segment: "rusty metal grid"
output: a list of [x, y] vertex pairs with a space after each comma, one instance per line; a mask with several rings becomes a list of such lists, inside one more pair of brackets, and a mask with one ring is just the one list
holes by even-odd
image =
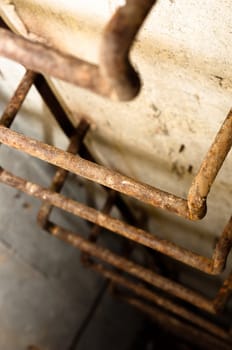
[[[232, 218], [230, 218], [221, 235], [216, 246], [211, 259], [205, 257], [180, 247], [173, 243], [159, 238], [154, 235], [106, 215], [88, 207], [57, 194], [51, 190], [43, 189], [39, 185], [28, 183], [23, 179], [18, 178], [6, 171], [2, 170], [0, 176], [0, 180], [5, 183], [20, 189], [29, 194], [43, 200], [47, 200], [55, 206], [70, 212], [125, 237], [162, 253], [206, 273], [215, 275], [221, 273], [224, 269], [227, 257], [230, 251], [232, 242]], [[16, 132], [8, 129], [22, 103], [34, 80], [35, 85], [40, 92], [39, 81], [41, 77], [40, 75], [37, 81], [37, 75], [33, 72], [27, 71], [12, 99], [3, 114], [0, 123], [0, 142], [6, 145], [19, 150], [78, 175], [82, 176], [105, 186], [111, 181], [111, 177], [119, 177], [118, 182], [123, 182], [124, 189], [123, 193], [127, 191], [125, 181], [130, 188], [130, 181], [134, 181], [112, 170], [108, 169], [93, 162], [85, 159], [77, 155], [73, 155], [70, 151], [66, 152], [55, 147], [36, 140]], [[84, 122], [82, 122], [77, 132], [81, 132]], [[98, 175], [103, 179], [107, 181], [99, 181]], [[86, 125], [83, 129], [88, 129]], [[130, 195], [130, 189], [127, 194]], [[232, 120], [232, 113], [230, 119]], [[125, 178], [130, 180], [123, 180]], [[142, 184], [140, 186], [147, 186]]]
[[[6, 170], [0, 168], [0, 181], [39, 199], [44, 202], [38, 215], [38, 220], [41, 226], [51, 234], [81, 250], [83, 263], [117, 285], [121, 286], [133, 292], [130, 296], [119, 293], [118, 297], [143, 310], [162, 324], [173, 325], [173, 318], [170, 313], [180, 318], [177, 327], [180, 333], [190, 334], [194, 337], [204, 336], [209, 346], [215, 343], [218, 349], [231, 349], [231, 337], [228, 331], [200, 316], [186, 307], [174, 302], [166, 296], [160, 296], [156, 289], [160, 290], [199, 309], [211, 314], [222, 312], [232, 292], [232, 273], [227, 277], [213, 300], [209, 300], [200, 294], [176, 282], [134, 262], [130, 257], [130, 252], [121, 257], [96, 243], [100, 230], [104, 228], [122, 236], [127, 239], [159, 252], [205, 273], [215, 275], [223, 272], [232, 244], [232, 216], [223, 230], [216, 246], [211, 259], [205, 257], [178, 246], [170, 241], [163, 240], [148, 232], [139, 228], [135, 224], [136, 220], [130, 210], [122, 200], [119, 193], [125, 194], [157, 207], [170, 211], [187, 219], [196, 220], [201, 219], [206, 213], [206, 200], [212, 184], [225, 159], [232, 145], [232, 112], [227, 116], [203, 162], [198, 173], [191, 186], [187, 200], [139, 182], [95, 163], [83, 142], [89, 127], [87, 121], [81, 120], [77, 128], [73, 127], [59, 103], [56, 99], [42, 75], [28, 69], [2, 115], [0, 122], [0, 142], [10, 147], [15, 148], [37, 158], [59, 167], [49, 190], [12, 174]], [[70, 137], [70, 144], [66, 152], [11, 130], [10, 127], [30, 89], [33, 83], [59, 123], [66, 135]], [[107, 187], [108, 191], [106, 202], [101, 212], [64, 196], [59, 193], [69, 172], [76, 174]], [[58, 71], [64, 62], [60, 60], [61, 54], [35, 43], [30, 43], [4, 29], [0, 33], [0, 54], [12, 58], [30, 68], [26, 61], [20, 60], [17, 54], [28, 57], [29, 62], [33, 55], [35, 64], [32, 68], [40, 72], [39, 65], [36, 61], [37, 57], [56, 57], [56, 67]], [[53, 206], [71, 213], [93, 223], [94, 227], [88, 240], [77, 233], [70, 232], [50, 221], [49, 216]], [[124, 221], [112, 217], [108, 214], [115, 205], [120, 209], [124, 217]], [[54, 68], [48, 67], [47, 71], [42, 72], [64, 79], [65, 78], [54, 73]], [[184, 327], [183, 320], [191, 320], [191, 325], [188, 329]], [[67, 74], [65, 79], [76, 84]], [[107, 31], [111, 31], [113, 26], [109, 25]], [[132, 2], [128, 0], [128, 6], [132, 6]], [[80, 81], [85, 80], [82, 75]]]
[[[52, 182], [50, 189], [43, 188], [37, 184], [33, 184], [2, 169], [0, 173], [0, 181], [23, 191], [28, 194], [40, 199], [44, 202], [38, 215], [38, 220], [41, 226], [53, 235], [83, 251], [82, 259], [85, 265], [101, 274], [115, 283], [130, 290], [136, 295], [186, 320], [191, 320], [191, 322], [209, 333], [209, 345], [213, 341], [218, 341], [220, 346], [221, 342], [226, 343], [231, 341], [230, 334], [220, 327], [213, 324], [184, 307], [155, 292], [152, 287], [159, 289], [212, 314], [224, 308], [232, 288], [232, 274], [227, 278], [213, 301], [159, 274], [134, 262], [127, 257], [117, 255], [95, 243], [101, 227], [106, 228], [136, 242], [141, 243], [137, 238], [144, 234], [148, 242], [144, 245], [150, 248], [155, 248], [148, 243], [156, 239], [150, 234], [130, 224], [136, 220], [130, 210], [122, 200], [117, 192], [112, 190], [108, 191], [106, 203], [101, 211], [86, 206], [58, 193], [61, 189], [67, 177], [68, 171], [61, 167], [56, 173]], [[45, 101], [51, 109], [48, 99], [52, 97], [53, 114], [60, 112], [61, 108], [43, 77], [28, 70], [2, 115], [0, 122], [1, 126], [4, 122], [4, 130], [8, 130], [29, 90], [33, 82], [42, 96], [46, 90], [46, 96]], [[53, 206], [66, 210], [94, 223], [95, 225], [88, 240], [76, 233], [70, 232], [50, 221], [49, 216]], [[62, 109], [63, 130], [69, 130], [70, 142], [67, 152], [57, 150], [63, 153], [63, 158], [81, 151], [87, 158], [91, 158], [91, 156], [83, 143], [84, 137], [88, 130], [89, 126], [85, 120], [81, 120], [76, 130], [71, 124]], [[224, 249], [229, 253], [228, 238], [231, 234], [231, 219], [222, 234], [213, 256], [219, 257], [225, 256]], [[109, 212], [115, 204], [124, 215], [124, 221], [109, 217]], [[142, 309], [143, 302], [135, 297], [119, 297]], [[144, 305], [143, 310], [154, 316], [154, 306]], [[30, 145], [38, 146], [38, 141], [29, 139]], [[105, 263], [115, 268], [114, 270], [104, 267]], [[135, 277], [139, 282], [128, 277], [128, 275]], [[127, 276], [122, 275], [119, 271], [123, 271]], [[215, 334], [220, 339], [214, 340]], [[184, 254], [188, 254], [188, 250], [184, 250]], [[207, 258], [200, 257], [203, 262]], [[23, 136], [27, 143], [28, 138]], [[183, 249], [173, 245], [177, 249]], [[41, 143], [39, 145], [49, 146]], [[167, 242], [163, 241], [167, 247]], [[223, 267], [225, 262], [223, 257]]]
[[[64, 54], [42, 44], [30, 41], [20, 36], [14, 34], [5, 28], [0, 28], [0, 55], [10, 58], [22, 64], [28, 69], [67, 81], [105, 96], [126, 100], [134, 98], [139, 91], [141, 86], [139, 75], [130, 63], [129, 54], [135, 38], [139, 30], [156, 0], [127, 0], [125, 6], [120, 6], [104, 29], [100, 53], [99, 66], [94, 65], [79, 58]], [[88, 167], [88, 163], [84, 161], [79, 161], [78, 168], [81, 176], [89, 178], [122, 193], [127, 194], [156, 207], [168, 210], [191, 220], [200, 220], [206, 213], [206, 204], [207, 196], [218, 172], [232, 145], [232, 115], [231, 112], [225, 120], [203, 162], [189, 190], [188, 198], [184, 199], [156, 188], [141, 183], [106, 169], [102, 170], [99, 166], [92, 166]], [[66, 169], [76, 172], [78, 167], [74, 169]], [[62, 160], [61, 167], [66, 166]], [[6, 134], [6, 129], [1, 131]]]

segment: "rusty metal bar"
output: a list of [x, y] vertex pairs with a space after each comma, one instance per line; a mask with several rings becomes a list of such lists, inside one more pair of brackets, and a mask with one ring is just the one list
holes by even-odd
[[62, 209], [105, 228], [124, 237], [160, 252], [184, 263], [208, 273], [212, 273], [212, 262], [210, 259], [206, 258], [180, 247], [173, 243], [159, 238], [154, 235], [111, 217], [85, 205], [52, 191], [13, 175], [11, 173], [1, 169], [0, 174], [0, 181], [8, 185], [24, 192], [31, 196], [35, 197], [48, 202], [56, 207]]
[[0, 29], [0, 54], [21, 64], [27, 68], [36, 72], [51, 76], [93, 91], [104, 96], [110, 95], [109, 87], [101, 76], [97, 66], [74, 56], [62, 53], [43, 44], [37, 42], [33, 42], [27, 39], [13, 33], [5, 29]]
[[[103, 207], [101, 210], [101, 213], [105, 214], [109, 214], [113, 207], [115, 203], [116, 192], [112, 191], [107, 195], [107, 198]], [[88, 238], [90, 242], [96, 242], [97, 239], [101, 231], [101, 226], [95, 225], [94, 225], [93, 229], [92, 229], [90, 234]]]
[[222, 286], [216, 296], [214, 300], [214, 307], [215, 309], [218, 313], [223, 311], [225, 307], [225, 306], [232, 294], [232, 271], [229, 276], [224, 281]]
[[[37, 73], [35, 78], [34, 85], [38, 91], [44, 101], [61, 128], [63, 130], [67, 137], [68, 137], [72, 136], [75, 132], [75, 128], [71, 122], [63, 108], [53, 92], [45, 78], [44, 79], [43, 75]], [[0, 27], [4, 29], [10, 30], [9, 26], [8, 26], [1, 16], [0, 19]]]
[[194, 305], [199, 308], [204, 310], [210, 313], [215, 313], [212, 302], [207, 299], [199, 294], [177, 283], [159, 275], [150, 270], [139, 265], [125, 258], [113, 253], [109, 250], [105, 248], [96, 245], [83, 238], [79, 235], [75, 234], [70, 231], [66, 230], [59, 226], [50, 223], [48, 230], [54, 236], [95, 257], [102, 260], [118, 269], [126, 272], [164, 291], [173, 295], [178, 298], [186, 301]]
[[[47, 145], [41, 142], [37, 141], [8, 129], [3, 126], [0, 126], [0, 142], [4, 143], [10, 146], [55, 165], [65, 169], [76, 174], [133, 197], [151, 205], [164, 209], [186, 218], [195, 220], [197, 218], [190, 214], [187, 201], [174, 195], [139, 182], [119, 173], [88, 161], [78, 156], [68, 155], [63, 151], [53, 146]], [[232, 133], [232, 112], [226, 119], [225, 124], [220, 130], [219, 135], [222, 134], [221, 130], [226, 130], [226, 134], [230, 140], [223, 138], [224, 143], [221, 140], [221, 144], [227, 143], [226, 151], [228, 151], [232, 138], [228, 130]], [[217, 159], [213, 161], [218, 165]], [[218, 148], [218, 140], [215, 147]], [[209, 179], [209, 184], [213, 181]], [[203, 212], [201, 210], [200, 217]], [[221, 156], [222, 151], [220, 151]]]
[[182, 248], [171, 242], [161, 239], [150, 233], [141, 229], [135, 227], [112, 217], [78, 202], [52, 191], [13, 175], [11, 173], [1, 169], [0, 174], [0, 181], [8, 185], [18, 189], [30, 195], [40, 199], [46, 201], [55, 206], [96, 224], [133, 241], [158, 251], [181, 262], [198, 269], [209, 274], [215, 274], [213, 267], [213, 263], [212, 259], [201, 256], [186, 249]]
[[188, 204], [190, 216], [193, 219], [204, 216], [206, 209], [206, 200], [209, 193], [211, 187], [224, 161], [232, 146], [232, 111], [230, 111], [228, 115], [217, 134], [215, 139], [202, 163], [197, 175], [194, 179], [188, 194]]
[[143, 1], [139, 0], [133, 1], [127, 0], [126, 4], [117, 11], [107, 26], [104, 32], [101, 54], [100, 67], [70, 55], [62, 53], [38, 42], [34, 42], [14, 34], [5, 28], [0, 29], [0, 54], [23, 65], [28, 69], [57, 78], [90, 90], [101, 95], [126, 101], [134, 98], [140, 90], [140, 81], [138, 75], [133, 68], [129, 60], [129, 52], [135, 37], [149, 11], [156, 1], [152, 0]]
[[43, 76], [41, 74], [37, 74], [34, 84], [39, 93], [43, 100], [44, 101], [59, 125], [67, 137], [70, 137], [75, 134], [76, 129], [75, 128], [68, 117], [62, 106], [56, 97], [54, 93]]
[[[113, 207], [115, 203], [116, 192], [115, 191], [111, 191], [108, 195], [103, 207], [101, 211], [104, 214], [109, 214]], [[95, 224], [92, 228], [88, 237], [88, 240], [93, 243], [95, 243], [97, 240], [102, 230], [102, 227], [98, 225]], [[81, 259], [82, 263], [86, 266], [88, 266], [91, 261], [90, 255], [86, 254], [87, 253], [82, 253], [81, 255]]]
[[108, 82], [117, 99], [124, 100], [131, 100], [137, 95], [140, 89], [141, 85], [139, 77], [132, 65], [129, 58], [129, 53], [135, 38], [145, 19], [152, 7], [158, 0], [127, 0], [125, 6], [119, 7], [107, 25], [103, 33], [103, 39], [100, 57], [100, 69], [103, 75]]
[[120, 192], [126, 194], [151, 205], [173, 212], [184, 217], [188, 217], [187, 201], [174, 195], [168, 193], [157, 189], [153, 187], [139, 182], [119, 173], [94, 163], [88, 161], [76, 155], [69, 154], [53, 146], [45, 144], [41, 142], [23, 135], [14, 131], [8, 129], [0, 125], [0, 142], [1, 142], [9, 146], [20, 150], [30, 155], [62, 168], [93, 181]]
[[[53, 192], [33, 183], [25, 181], [24, 179], [14, 176], [0, 168], [0, 181], [39, 199], [46, 201], [55, 206], [79, 216], [88, 220], [96, 223], [101, 226], [108, 228], [108, 216], [74, 201], [66, 198], [60, 194]], [[126, 263], [130, 273], [135, 274], [135, 268], [137, 269], [136, 276], [164, 290], [175, 293], [178, 297], [182, 297], [186, 300], [201, 308], [201, 307], [209, 312], [214, 312], [212, 306], [208, 300], [185, 288], [158, 275], [154, 275], [154, 273], [137, 265], [127, 261], [126, 259], [120, 257], [121, 264], [118, 260], [119, 258], [115, 261], [115, 255], [108, 251], [103, 250], [102, 253], [104, 257], [104, 260], [118, 268], [125, 269]], [[55, 225], [51, 225], [49, 231], [54, 235], [64, 240], [82, 250], [85, 251], [84, 246], [88, 247], [86, 252], [93, 255], [99, 252], [99, 249], [103, 249], [90, 242], [83, 240], [75, 235], [70, 233]], [[113, 231], [117, 233], [117, 225], [126, 225], [118, 220], [111, 218], [113, 225]], [[138, 230], [131, 226], [134, 232], [131, 231], [133, 237], [140, 238], [140, 230]], [[89, 250], [88, 244], [90, 244], [92, 248]], [[124, 236], [128, 237], [125, 230]], [[144, 235], [141, 236], [144, 240]]]
[[203, 331], [164, 312], [158, 308], [153, 306], [152, 307], [148, 305], [140, 300], [132, 297], [120, 295], [116, 297], [123, 301], [128, 303], [149, 315], [154, 321], [156, 323], [173, 335], [193, 344], [201, 347], [199, 348], [210, 350], [214, 349], [221, 350], [231, 350], [231, 345], [219, 339], [214, 336]]
[[14, 120], [14, 119], [25, 99], [29, 91], [35, 80], [37, 74], [36, 73], [29, 70], [27, 70], [23, 78], [17, 88], [13, 96], [4, 111], [1, 117], [0, 121], [0, 125], [4, 125], [4, 126], [9, 128]]
[[[132, 224], [134, 224], [136, 221], [138, 224], [138, 221], [129, 205], [121, 198], [120, 193], [116, 192], [115, 193], [115, 204], [119, 211], [120, 211], [121, 215], [127, 223]], [[96, 162], [92, 155], [89, 151], [85, 144], [82, 144], [79, 154], [81, 157], [90, 161], [96, 163]], [[106, 191], [111, 191], [109, 188], [102, 185], [100, 186]]]
[[144, 285], [140, 283], [136, 283], [114, 271], [110, 270], [106, 268], [102, 265], [97, 263], [92, 263], [89, 267], [94, 271], [100, 274], [106, 278], [117, 284], [131, 291], [138, 296], [143, 298], [176, 315], [192, 323], [214, 335], [218, 337], [231, 342], [232, 340], [228, 333], [224, 329], [201, 317], [190, 311], [184, 307], [179, 305], [168, 299], [150, 290]]
[[[76, 154], [78, 151], [89, 128], [89, 125], [87, 121], [83, 120], [81, 120], [77, 128], [75, 133], [70, 139], [70, 143], [67, 150], [68, 153]], [[68, 175], [68, 171], [64, 169], [60, 168], [59, 168], [55, 174], [53, 178], [51, 186], [50, 185], [50, 190], [56, 192], [60, 192]], [[44, 202], [42, 205], [38, 214], [38, 221], [40, 225], [45, 229], [50, 214], [52, 209], [52, 205], [48, 202]]]
[[231, 216], [227, 224], [220, 237], [219, 238], [214, 251], [212, 259], [213, 263], [213, 267], [212, 268], [215, 273], [220, 273], [224, 270], [227, 258], [229, 254], [232, 247], [232, 216]]

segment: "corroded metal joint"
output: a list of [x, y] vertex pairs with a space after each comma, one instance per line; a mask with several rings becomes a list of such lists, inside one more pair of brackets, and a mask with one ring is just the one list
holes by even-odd
[[187, 202], [189, 214], [189, 219], [193, 221], [197, 221], [203, 219], [205, 216], [207, 212], [207, 197], [193, 196], [192, 198], [191, 193], [188, 197], [188, 201]]

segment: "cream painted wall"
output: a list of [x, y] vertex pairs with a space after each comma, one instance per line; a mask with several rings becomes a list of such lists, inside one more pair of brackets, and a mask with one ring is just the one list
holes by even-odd
[[[134, 101], [127, 103], [112, 102], [83, 90], [55, 80], [51, 82], [70, 114], [71, 118], [77, 122], [81, 114], [87, 115], [92, 124], [92, 129], [88, 138], [88, 142], [99, 161], [108, 166], [147, 183], [185, 197], [193, 177], [222, 122], [232, 106], [232, 13], [230, 0], [208, 0], [199, 3], [193, 0], [159, 0], [146, 22], [137, 39], [132, 52], [132, 58], [142, 77], [143, 87], [141, 93]], [[34, 40], [40, 40], [63, 51], [68, 52], [93, 62], [98, 63], [98, 52], [102, 29], [116, 7], [124, 1], [92, 0], [78, 0], [72, 1], [56, 0], [0, 0], [0, 10], [14, 30]], [[210, 194], [207, 217], [199, 223], [191, 223], [156, 210], [152, 211], [153, 218], [150, 222], [150, 230], [163, 237], [176, 241], [184, 246], [205, 254], [211, 253], [215, 237], [219, 235], [231, 213], [232, 179], [232, 161], [229, 155]], [[181, 145], [185, 146], [183, 152], [179, 152]]]

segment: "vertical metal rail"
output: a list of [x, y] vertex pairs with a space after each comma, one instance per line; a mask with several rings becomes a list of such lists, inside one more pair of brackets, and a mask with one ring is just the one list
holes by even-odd
[[23, 103], [30, 89], [35, 81], [35, 79], [37, 75], [35, 72], [28, 70], [25, 74], [19, 85], [16, 90], [10, 102], [7, 106], [1, 117], [0, 121], [0, 125], [3, 125], [8, 128], [10, 127]]
[[212, 144], [207, 154], [204, 159], [196, 176], [194, 179], [189, 191], [188, 198], [188, 206], [190, 211], [190, 215], [192, 218], [203, 217], [206, 211], [206, 201], [212, 185], [219, 171], [222, 166], [224, 161], [232, 146], [232, 111], [230, 111], [217, 134], [215, 139]]
[[[70, 143], [67, 150], [68, 153], [74, 154], [78, 153], [79, 150], [86, 133], [88, 131], [89, 125], [85, 120], [81, 120], [75, 132], [71, 137], [70, 139]], [[60, 192], [63, 186], [68, 175], [68, 171], [64, 169], [60, 168], [56, 171], [56, 172], [51, 184], [50, 189], [51, 191], [56, 192]], [[49, 216], [52, 210], [52, 206], [53, 205], [48, 202], [44, 202], [42, 205], [38, 214], [38, 221], [40, 225], [42, 228], [46, 228]]]
[[215, 309], [218, 313], [223, 311], [232, 294], [232, 271], [229, 276], [224, 280], [223, 284], [219, 290], [214, 300], [214, 307]]

